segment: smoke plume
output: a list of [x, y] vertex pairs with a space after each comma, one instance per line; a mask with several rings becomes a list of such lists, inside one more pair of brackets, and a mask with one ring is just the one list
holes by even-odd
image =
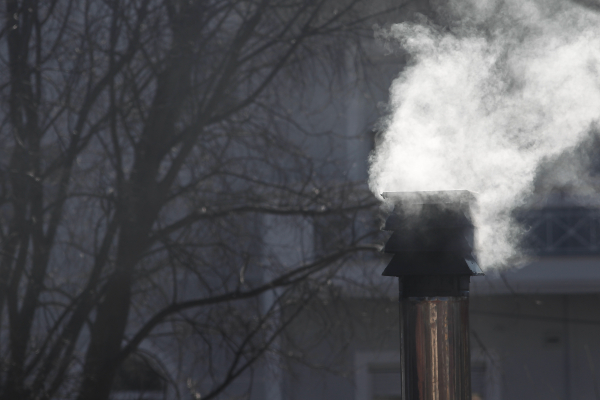
[[[487, 269], [509, 264], [515, 260], [519, 230], [511, 221], [511, 211], [522, 204], [532, 192], [537, 171], [541, 164], [575, 148], [594, 128], [600, 114], [600, 15], [590, 9], [569, 2], [520, 0], [478, 2], [474, 1], [453, 1], [438, 12], [444, 17], [444, 29], [430, 22], [397, 24], [377, 35], [391, 48], [398, 47], [409, 53], [411, 60], [390, 87], [389, 116], [382, 122], [382, 137], [370, 160], [370, 186], [377, 195], [385, 191], [431, 191], [465, 189], [477, 192], [478, 206], [475, 215], [478, 255], [481, 265]], [[575, 174], [568, 179], [578, 179]]]

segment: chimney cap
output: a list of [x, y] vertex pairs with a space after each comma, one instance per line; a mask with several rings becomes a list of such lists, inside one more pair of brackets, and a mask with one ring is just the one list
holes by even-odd
[[[386, 252], [393, 253], [393, 258], [383, 273], [384, 276], [407, 276], [456, 275], [463, 276], [484, 275], [473, 254], [473, 240], [474, 228], [470, 221], [470, 206], [476, 199], [472, 192], [465, 190], [445, 191], [397, 192], [385, 192], [381, 195], [395, 206], [383, 229], [395, 231], [386, 245]], [[420, 211], [404, 213], [416, 205]]]

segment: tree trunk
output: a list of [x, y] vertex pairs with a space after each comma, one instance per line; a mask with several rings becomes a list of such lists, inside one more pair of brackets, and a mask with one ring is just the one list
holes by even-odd
[[118, 365], [116, 360], [120, 351], [126, 328], [130, 305], [133, 273], [140, 256], [144, 250], [144, 239], [147, 235], [134, 228], [135, 223], [129, 224], [125, 221], [120, 235], [116, 269], [108, 282], [105, 297], [98, 307], [96, 319], [92, 326], [90, 342], [85, 360], [82, 383], [78, 398], [80, 400], [107, 400]]

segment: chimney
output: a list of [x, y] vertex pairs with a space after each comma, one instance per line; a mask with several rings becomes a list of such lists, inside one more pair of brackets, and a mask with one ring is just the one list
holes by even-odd
[[392, 253], [393, 257], [382, 275], [399, 277], [401, 324], [400, 330], [401, 340], [402, 400], [471, 400], [470, 352], [469, 341], [469, 293], [470, 277], [483, 274], [473, 254], [474, 226], [471, 219], [470, 207], [475, 199], [472, 193], [458, 190], [438, 192], [393, 192], [383, 193], [383, 197], [394, 206], [393, 212], [387, 219], [383, 230], [394, 231], [385, 246], [385, 252]]

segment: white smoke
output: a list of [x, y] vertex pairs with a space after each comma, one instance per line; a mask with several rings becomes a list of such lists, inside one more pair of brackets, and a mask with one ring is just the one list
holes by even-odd
[[412, 61], [390, 87], [389, 117], [383, 123], [382, 139], [371, 156], [370, 185], [376, 195], [386, 191], [432, 191], [462, 189], [477, 192], [478, 202], [475, 219], [478, 230], [477, 243], [479, 261], [484, 268], [498, 267], [513, 261], [517, 253], [515, 242], [519, 232], [509, 219], [510, 211], [521, 205], [532, 190], [536, 171], [541, 162], [574, 147], [583, 140], [600, 115], [600, 16], [588, 9], [566, 2], [513, 0], [500, 2], [453, 1], [444, 11], [448, 28], [440, 28], [428, 23], [400, 23], [379, 34], [391, 46], [400, 46], [410, 54]]

